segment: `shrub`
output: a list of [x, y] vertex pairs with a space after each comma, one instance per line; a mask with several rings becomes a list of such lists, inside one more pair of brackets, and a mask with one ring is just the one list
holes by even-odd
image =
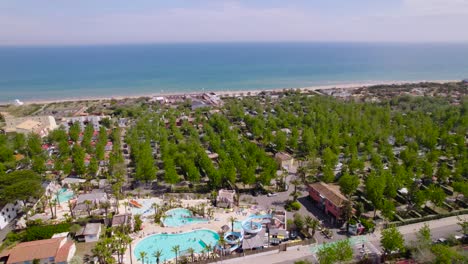
[[68, 223], [62, 223], [55, 225], [33, 226], [26, 229], [24, 236], [23, 241], [31, 241], [51, 238], [54, 234], [58, 233], [67, 232], [69, 231], [71, 225]]
[[293, 211], [297, 211], [301, 208], [301, 204], [299, 202], [295, 201], [290, 201], [286, 202], [285, 206], [285, 210], [290, 211], [288, 212]]
[[375, 225], [372, 220], [368, 220], [364, 218], [360, 218], [360, 221], [362, 225], [363, 225], [366, 230], [367, 231], [368, 231], [372, 230], [375, 226]]

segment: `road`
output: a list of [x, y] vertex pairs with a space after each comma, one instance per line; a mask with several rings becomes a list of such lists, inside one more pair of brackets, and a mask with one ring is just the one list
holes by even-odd
[[[302, 259], [316, 260], [313, 251], [316, 251], [317, 245], [312, 245], [310, 246], [300, 246], [288, 248], [287, 251], [278, 253], [277, 251], [272, 251], [244, 257], [217, 262], [218, 263], [240, 263], [244, 262], [253, 263], [273, 263], [282, 264], [293, 263], [297, 260]], [[404, 236], [406, 244], [409, 245], [416, 240], [416, 233], [424, 224], [428, 224], [431, 230], [432, 238], [435, 239], [442, 237], [446, 238], [451, 235], [460, 234], [460, 229], [457, 217], [450, 217], [441, 219], [398, 227], [398, 229]], [[378, 230], [373, 234], [353, 238], [355, 241], [359, 241], [354, 244], [355, 249], [361, 247], [364, 242], [366, 245], [366, 250], [371, 247], [371, 251], [380, 249], [380, 232]], [[468, 215], [463, 215], [462, 218], [468, 220]]]

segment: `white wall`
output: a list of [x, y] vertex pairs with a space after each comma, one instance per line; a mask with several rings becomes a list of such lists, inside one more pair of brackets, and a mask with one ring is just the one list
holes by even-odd
[[24, 205], [22, 201], [18, 201], [15, 203], [9, 203], [4, 206], [0, 212], [0, 229], [2, 229], [6, 227], [12, 220], [16, 218], [17, 214], [17, 212], [21, 212], [21, 210], [23, 206]]

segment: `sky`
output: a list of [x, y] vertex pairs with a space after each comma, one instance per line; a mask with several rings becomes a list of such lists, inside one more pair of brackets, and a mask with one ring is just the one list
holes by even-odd
[[0, 0], [0, 45], [76, 45], [183, 42], [387, 42], [468, 42], [468, 0], [226, 0], [31, 0]]

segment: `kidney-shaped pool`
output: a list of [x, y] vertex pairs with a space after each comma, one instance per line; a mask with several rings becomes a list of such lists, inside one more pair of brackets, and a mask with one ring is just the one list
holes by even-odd
[[218, 243], [219, 236], [216, 232], [206, 229], [202, 229], [183, 233], [173, 234], [158, 234], [149, 236], [140, 241], [136, 246], [134, 250], [134, 255], [138, 260], [140, 257], [140, 252], [146, 252], [147, 257], [144, 262], [148, 264], [152, 263], [156, 263], [156, 259], [152, 254], [158, 250], [162, 250], [162, 254], [160, 258], [160, 263], [175, 258], [175, 252], [172, 250], [174, 246], [179, 246], [179, 251], [178, 256], [188, 255], [188, 249], [191, 248], [197, 253], [201, 253], [204, 248], [208, 246], [212, 247]]

